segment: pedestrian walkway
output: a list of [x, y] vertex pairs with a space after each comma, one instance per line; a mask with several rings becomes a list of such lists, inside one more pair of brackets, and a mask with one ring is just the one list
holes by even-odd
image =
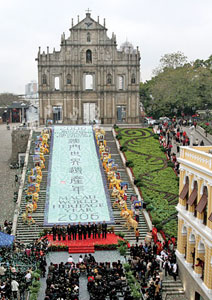
[[0, 149], [0, 189], [1, 193], [0, 202], [1, 209], [0, 212], [0, 225], [2, 225], [6, 219], [10, 221], [12, 221], [15, 207], [13, 199], [13, 193], [19, 189], [15, 185], [15, 175], [20, 173], [19, 169], [10, 169], [9, 167], [12, 150], [12, 144], [11, 131], [7, 129], [6, 124], [0, 124], [0, 138], [1, 142]]
[[[212, 145], [212, 136], [208, 134], [206, 138], [206, 135], [205, 137], [204, 130], [200, 127], [198, 125], [196, 129], [192, 129], [191, 127], [182, 127], [182, 131], [185, 131], [190, 140], [190, 145], [192, 146], [195, 141], [198, 140], [199, 144], [200, 144], [201, 141], [203, 141], [205, 146]], [[177, 151], [176, 143], [172, 138], [172, 145], [173, 145], [172, 149], [172, 153], [175, 153], [177, 156], [178, 158], [180, 155], [180, 151], [178, 154]]]
[[[97, 262], [117, 262], [119, 259], [121, 262], [125, 262], [124, 256], [120, 256], [120, 255], [118, 251], [113, 251], [109, 250], [111, 251], [98, 251], [93, 254], [94, 257]], [[62, 262], [66, 263], [67, 261], [69, 256], [68, 252], [50, 252], [47, 256], [47, 271], [51, 262], [54, 263], [58, 264]], [[88, 300], [89, 296], [87, 290], [87, 278], [85, 275], [81, 275], [80, 278], [79, 300]], [[43, 300], [45, 296], [46, 282], [46, 278], [41, 278], [41, 286], [38, 297], [38, 300]], [[72, 254], [72, 255], [74, 262], [77, 262], [80, 254]], [[84, 254], [82, 253], [82, 254], [84, 258]]]

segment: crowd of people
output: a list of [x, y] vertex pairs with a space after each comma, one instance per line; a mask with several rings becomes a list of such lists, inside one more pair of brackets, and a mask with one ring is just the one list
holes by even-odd
[[78, 262], [74, 262], [71, 255], [65, 265], [62, 261], [59, 265], [51, 263], [49, 267], [48, 276], [46, 282], [47, 286], [45, 300], [63, 299], [78, 300], [79, 298], [79, 280], [80, 276], [87, 276], [87, 290], [91, 300], [104, 300], [109, 297], [110, 300], [118, 300], [120, 295], [126, 300], [132, 300], [131, 294], [129, 289], [127, 286], [126, 278], [122, 263], [119, 261], [111, 263], [109, 262], [97, 262], [92, 254], [85, 254], [84, 257], [79, 256]]
[[5, 220], [3, 225], [1, 226], [0, 224], [0, 231], [10, 235], [12, 230], [12, 222], [7, 220]]
[[48, 242], [45, 238], [43, 241], [35, 240], [34, 243], [27, 245], [27, 246], [23, 244], [15, 241], [11, 247], [4, 247], [0, 248], [0, 299], [5, 300], [14, 299], [18, 299], [25, 300], [26, 294], [32, 281], [32, 272], [38, 268], [40, 269], [43, 277], [45, 276], [46, 258], [46, 254], [48, 250]]
[[92, 223], [88, 222], [87, 225], [79, 223], [77, 225], [75, 224], [69, 224], [66, 226], [55, 225], [53, 226], [51, 231], [53, 236], [53, 241], [59, 240], [58, 241], [64, 240], [62, 241], [71, 240], [83, 240], [94, 238], [92, 239], [98, 238], [96, 237], [106, 239], [107, 235], [107, 224], [104, 220], [103, 223], [98, 222], [100, 223], [96, 224], [95, 222]]
[[[72, 300], [78, 300], [80, 287], [80, 276], [87, 276], [87, 290], [90, 300], [106, 300], [104, 299], [116, 300], [120, 299], [127, 300], [133, 300], [133, 296], [127, 281], [125, 267], [119, 260], [116, 262], [97, 262], [92, 254], [85, 254], [83, 258], [81, 254], [75, 262], [71, 254], [66, 263], [62, 262], [58, 264], [51, 263], [48, 269], [48, 274], [46, 282], [46, 289], [45, 300], [67, 299]], [[178, 272], [178, 268], [174, 249], [176, 241], [174, 236], [163, 243], [159, 241], [154, 242], [150, 239], [134, 244], [130, 248], [130, 256], [127, 262], [130, 267], [130, 270], [137, 280], [140, 286], [143, 299], [148, 300], [158, 300], [162, 299], [162, 288], [164, 276], [172, 276], [176, 282]]]
[[174, 168], [177, 174], [179, 174], [179, 164], [177, 160], [177, 154], [173, 152], [173, 146], [175, 143], [176, 147], [176, 151], [178, 154], [180, 150], [180, 146], [189, 146], [192, 142], [192, 146], [204, 146], [204, 142], [203, 140], [199, 141], [196, 137], [196, 139], [191, 141], [191, 139], [187, 133], [185, 129], [184, 131], [182, 126], [190, 126], [189, 129], [191, 133], [192, 136], [194, 131], [196, 130], [197, 122], [195, 121], [191, 122], [182, 119], [178, 120], [175, 118], [171, 119], [173, 120], [165, 120], [160, 124], [158, 126], [156, 130], [157, 135], [158, 133], [160, 144], [165, 150], [167, 154], [169, 160], [171, 160], [174, 164]]
[[80, 272], [79, 267], [74, 264], [73, 262], [71, 263], [67, 262], [65, 265], [62, 261], [59, 265], [51, 263], [48, 269], [48, 276], [46, 282], [45, 300], [67, 299], [72, 300], [77, 300], [79, 299], [78, 294], [79, 296], [79, 280]]
[[130, 249], [130, 255], [131, 259], [129, 261], [132, 270], [135, 277], [137, 278], [141, 285], [141, 290], [143, 295], [143, 299], [148, 300], [158, 300], [162, 299], [161, 290], [162, 292], [162, 284], [165, 270], [165, 276], [170, 275], [176, 280], [178, 269], [174, 248], [174, 243], [171, 239], [166, 242], [162, 243], [158, 241], [155, 243], [148, 242], [132, 245]]

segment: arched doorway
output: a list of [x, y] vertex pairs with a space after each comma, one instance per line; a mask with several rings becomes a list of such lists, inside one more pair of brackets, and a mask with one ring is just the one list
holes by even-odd
[[185, 225], [184, 225], [182, 229], [182, 245], [184, 252], [184, 257], [186, 260], [187, 252], [187, 229]]
[[188, 240], [187, 241], [187, 249], [186, 260], [190, 265], [191, 263], [192, 268], [194, 268], [195, 264], [195, 247], [196, 239], [194, 234], [192, 233], [191, 233]]
[[197, 250], [195, 254], [195, 272], [198, 274], [200, 274], [202, 280], [204, 280], [204, 271], [205, 255], [205, 247], [203, 242], [201, 240], [198, 245]]

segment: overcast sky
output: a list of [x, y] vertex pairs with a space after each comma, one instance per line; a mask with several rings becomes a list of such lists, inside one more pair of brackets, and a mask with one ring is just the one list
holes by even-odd
[[100, 19], [102, 25], [105, 17], [109, 38], [112, 32], [116, 34], [118, 45], [124, 42], [126, 39], [135, 46], [139, 46], [141, 54], [141, 77], [142, 81], [150, 79], [154, 68], [158, 66], [161, 56], [167, 53], [171, 53], [181, 51], [187, 56], [189, 60], [202, 59], [207, 59], [212, 53], [212, 40], [211, 36], [212, 28], [212, 0], [115, 0], [89, 0], [91, 1], [79, 0], [75, 1], [71, 0], [0, 0], [0, 93], [5, 92], [24, 93], [25, 89], [25, 84], [34, 79], [37, 80], [37, 65], [35, 59], [40, 45], [43, 51], [49, 46], [51, 52], [54, 46], [58, 51], [60, 47], [60, 38], [63, 31], [69, 37], [69, 29], [71, 25], [71, 19], [74, 18], [74, 24], [77, 24], [77, 15], [79, 15], [81, 21], [85, 16], [85, 10], [89, 7], [92, 11], [90, 16], [96, 20], [98, 15]]

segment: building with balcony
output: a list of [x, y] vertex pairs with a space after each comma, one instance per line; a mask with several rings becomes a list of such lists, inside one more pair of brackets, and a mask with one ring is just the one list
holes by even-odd
[[181, 147], [180, 157], [178, 160], [180, 163], [180, 167], [179, 202], [177, 206], [178, 214], [178, 244], [176, 253], [179, 266], [179, 273], [184, 286], [185, 291], [189, 300], [197, 300], [202, 299], [206, 300], [212, 299], [212, 146], [204, 146], [202, 147]]

